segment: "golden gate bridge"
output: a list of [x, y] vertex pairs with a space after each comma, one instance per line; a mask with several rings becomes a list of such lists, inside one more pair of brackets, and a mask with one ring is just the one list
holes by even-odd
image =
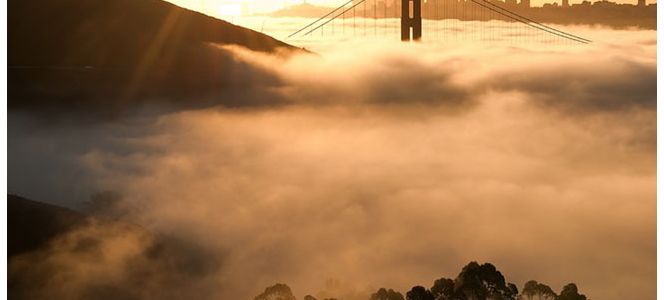
[[537, 39], [543, 42], [585, 44], [590, 43], [590, 40], [536, 21], [519, 11], [522, 2], [529, 6], [529, 0], [523, 0], [518, 4], [513, 0], [500, 1], [496, 0], [394, 0], [390, 3], [386, 0], [350, 0], [335, 8], [289, 35], [288, 38], [303, 38], [315, 35], [323, 36], [340, 34], [357, 36], [378, 35], [397, 35], [404, 41], [418, 41], [427, 38], [443, 39], [468, 35], [479, 35], [485, 39], [512, 39], [516, 41], [525, 41], [529, 39]]

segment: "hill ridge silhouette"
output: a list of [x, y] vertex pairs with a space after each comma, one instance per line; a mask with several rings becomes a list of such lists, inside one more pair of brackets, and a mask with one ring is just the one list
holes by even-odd
[[263, 104], [224, 97], [225, 92], [248, 80], [235, 75], [246, 68], [218, 46], [237, 45], [251, 50], [272, 53], [287, 53], [301, 50], [271, 37], [200, 13], [185, 9], [161, 0], [9, 0], [8, 8], [8, 108], [44, 112], [44, 117], [70, 112], [82, 112], [94, 119], [116, 115], [148, 102], [180, 109], [208, 107], [213, 105], [232, 106], [248, 106]]

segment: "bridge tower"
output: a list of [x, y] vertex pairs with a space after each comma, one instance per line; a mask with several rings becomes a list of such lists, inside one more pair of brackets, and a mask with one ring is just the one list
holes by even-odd
[[[422, 36], [422, 14], [421, 10], [422, 4], [422, 0], [402, 0], [401, 23], [401, 40], [404, 41], [416, 40], [420, 40]], [[412, 37], [411, 34], [411, 28], [412, 30]]]

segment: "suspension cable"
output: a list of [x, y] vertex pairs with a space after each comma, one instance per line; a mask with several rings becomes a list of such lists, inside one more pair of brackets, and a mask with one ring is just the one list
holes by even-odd
[[593, 41], [571, 34], [554, 28], [533, 20], [526, 17], [513, 12], [497, 5], [486, 0], [480, 0], [502, 11], [506, 12], [519, 18], [521, 18], [529, 22], [533, 23], [537, 25], [556, 32], [570, 37], [576, 39], [581, 40], [587, 42], [591, 42]]
[[288, 38], [289, 38], [295, 35], [313, 25], [327, 17], [333, 14], [340, 9], [353, 2], [353, 0], [350, 0], [323, 16], [311, 23], [304, 27], [300, 29], [288, 36]]
[[[323, 23], [310, 30], [304, 34], [305, 36], [310, 34], [312, 32], [322, 27], [338, 17], [340, 15], [353, 9], [360, 4], [364, 3], [367, 0], [361, 0], [354, 5], [345, 10]], [[348, 2], [353, 2], [351, 1], [350, 1]], [[346, 5], [345, 3], [344, 7]], [[344, 6], [339, 7], [340, 8]]]
[[492, 8], [479, 2], [488, 2], [485, 0], [471, 0], [472, 2], [492, 11], [500, 14], [529, 26], [539, 30], [547, 32], [554, 35], [581, 43], [588, 44], [586, 43], [590, 43], [584, 39], [576, 38], [572, 36], [568, 36], [548, 29], [547, 28], [539, 27], [533, 24], [515, 17], [511, 16], [507, 14]]

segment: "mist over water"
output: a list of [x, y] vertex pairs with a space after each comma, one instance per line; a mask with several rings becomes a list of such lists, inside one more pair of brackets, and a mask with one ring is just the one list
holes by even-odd
[[[400, 19], [392, 18], [381, 18], [375, 19], [370, 16], [364, 17], [359, 13], [354, 18], [349, 11], [344, 17], [340, 17], [322, 27], [317, 27], [324, 22], [313, 23], [317, 20], [313, 18], [293, 17], [249, 16], [233, 18], [232, 23], [264, 33], [289, 43], [319, 52], [337, 45], [345, 48], [349, 43], [376, 44], [398, 41], [400, 36]], [[422, 42], [429, 44], [433, 44], [442, 49], [466, 47], [471, 43], [480, 48], [500, 46], [540, 50], [553, 47], [554, 49], [567, 48], [578, 48], [579, 43], [537, 30], [530, 26], [519, 22], [507, 22], [497, 19], [503, 16], [492, 13], [483, 17], [493, 18], [489, 21], [463, 21], [455, 19], [432, 20], [424, 18]], [[606, 26], [543, 24], [545, 25], [592, 41], [596, 44], [629, 45], [640, 39], [656, 39], [656, 30], [612, 29]], [[474, 12], [476, 17], [481, 12]]]
[[[9, 112], [9, 191], [38, 200], [76, 207], [96, 192], [111, 191], [122, 197], [112, 212], [157, 233], [166, 233], [191, 246], [184, 255], [193, 255], [209, 265], [204, 271], [184, 272], [181, 278], [157, 276], [147, 287], [119, 281], [127, 290], [144, 290], [134, 295], [165, 298], [187, 295], [201, 299], [249, 299], [277, 281], [290, 285], [299, 299], [308, 294], [342, 299], [367, 299], [380, 286], [405, 291], [414, 285], [430, 286], [435, 278], [455, 276], [468, 261], [491, 262], [520, 287], [531, 278], [551, 285], [556, 291], [570, 281], [592, 299], [655, 299], [656, 287], [656, 36], [654, 31], [623, 31], [576, 26], [565, 29], [595, 41], [592, 45], [553, 44], [543, 47], [441, 41], [405, 44], [384, 39], [344, 38], [295, 42], [317, 53], [285, 57], [259, 54], [235, 47], [219, 47], [220, 54], [247, 63], [246, 78], [256, 78], [247, 88], [264, 91], [255, 95], [273, 95], [276, 104], [248, 108], [223, 105], [237, 100], [274, 103], [248, 97], [231, 101], [227, 97], [243, 97], [240, 89], [219, 95], [219, 106], [163, 113], [158, 106], [118, 118], [82, 124], [74, 119], [40, 122], [29, 111]], [[102, 270], [91, 268], [100, 261], [122, 266], [150, 239], [134, 234], [123, 236], [117, 228], [91, 227], [77, 236], [108, 236], [103, 252], [93, 262], [67, 255], [71, 240], [62, 240], [46, 260], [63, 279], [68, 295], [80, 295], [101, 275], [122, 277], [132, 270], [130, 266]], [[177, 272], [161, 265], [133, 264], [133, 268], [145, 268], [150, 275]], [[289, 19], [269, 19], [273, 32], [292, 32]]]

